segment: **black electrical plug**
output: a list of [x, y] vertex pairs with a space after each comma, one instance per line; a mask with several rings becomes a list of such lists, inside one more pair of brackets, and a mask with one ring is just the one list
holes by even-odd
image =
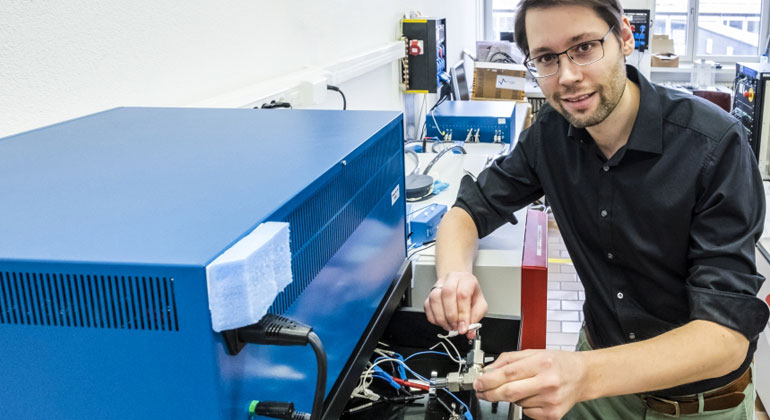
[[305, 345], [309, 343], [309, 338], [312, 328], [304, 324], [280, 315], [270, 314], [266, 314], [258, 323], [245, 327], [237, 329], [238, 339], [243, 342], [248, 343], [278, 345]]

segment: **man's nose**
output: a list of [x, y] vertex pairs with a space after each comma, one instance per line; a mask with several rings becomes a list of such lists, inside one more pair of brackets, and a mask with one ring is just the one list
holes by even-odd
[[572, 61], [565, 53], [564, 56], [558, 58], [561, 60], [559, 64], [559, 83], [563, 85], [572, 85], [582, 80], [582, 72], [579, 66]]

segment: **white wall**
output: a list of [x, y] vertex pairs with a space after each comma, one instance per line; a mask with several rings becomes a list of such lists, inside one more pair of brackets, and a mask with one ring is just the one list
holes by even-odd
[[[184, 106], [311, 66], [322, 66], [338, 59], [373, 50], [397, 39], [399, 21], [404, 12], [417, 9], [427, 16], [447, 17], [448, 55], [450, 63], [459, 59], [462, 48], [475, 49], [477, 0], [394, 0], [371, 2], [356, 0], [310, 1], [229, 0], [225, 2], [199, 0], [166, 0], [103, 1], [67, 0], [55, 2], [20, 0], [2, 0], [0, 17], [0, 137], [117, 106]], [[398, 65], [390, 64], [343, 84], [350, 109], [402, 109], [402, 97], [398, 89]], [[330, 91], [321, 107], [338, 108], [342, 101]]]

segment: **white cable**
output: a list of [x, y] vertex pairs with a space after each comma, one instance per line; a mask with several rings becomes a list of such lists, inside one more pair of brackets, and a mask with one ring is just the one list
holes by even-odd
[[378, 348], [374, 350], [374, 353], [381, 355], [379, 356], [388, 357], [393, 357], [394, 353], [394, 352], [381, 349]]
[[[456, 330], [451, 330], [445, 335], [438, 334], [438, 337], [443, 338], [449, 338], [454, 337], [459, 335], [459, 332]], [[473, 331], [481, 328], [483, 324], [479, 323], [474, 323], [469, 325], [467, 333], [468, 332]]]
[[436, 343], [436, 344], [429, 348], [429, 350], [434, 350], [436, 347], [441, 346], [443, 347], [445, 351], [452, 361], [456, 363], [461, 364], [463, 363], [462, 360], [458, 359], [455, 358], [454, 354], [448, 350], [450, 349], [445, 345], [443, 341], [440, 341]]
[[[440, 341], [434, 345], [429, 349], [432, 350], [439, 346], [443, 347], [445, 352], [446, 352], [449, 357], [453, 362], [457, 363], [457, 373], [459, 373], [463, 371], [463, 366], [465, 366], [465, 360], [459, 359], [461, 360], [456, 360], [443, 341]], [[453, 343], [448, 343], [451, 344]], [[459, 351], [458, 354], [459, 356]]]
[[431, 115], [436, 126], [438, 132], [443, 136], [445, 135], [445, 132], [442, 131], [439, 126], [436, 120], [435, 115], [435, 109], [431, 111]]
[[451, 341], [447, 340], [452, 347], [458, 355], [458, 359], [456, 360], [443, 341], [440, 341], [429, 349], [432, 350], [441, 345], [444, 349], [451, 360], [458, 364], [458, 373], [462, 372], [462, 368], [465, 364], [465, 362], [460, 355], [459, 352], [451, 342]]

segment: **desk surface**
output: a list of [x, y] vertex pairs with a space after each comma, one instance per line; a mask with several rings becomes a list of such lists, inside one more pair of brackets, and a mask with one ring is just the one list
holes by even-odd
[[[479, 247], [473, 270], [483, 289], [489, 306], [489, 313], [521, 316], [521, 268], [523, 253], [526, 213], [526, 208], [515, 213], [519, 223], [515, 225], [505, 224], [489, 235], [479, 241]], [[430, 199], [411, 203], [413, 211], [434, 203], [446, 205], [450, 207], [454, 204], [462, 177], [469, 173], [475, 177], [485, 168], [490, 161], [489, 156], [494, 156], [502, 150], [502, 144], [475, 143], [465, 145], [468, 154], [463, 155], [447, 153], [436, 163], [429, 174], [435, 178], [449, 184], [448, 188]], [[415, 271], [412, 287], [412, 306], [421, 308], [431, 286], [436, 281], [435, 264], [435, 247], [431, 247], [417, 253], [413, 259]], [[432, 153], [419, 154], [421, 171], [436, 154]], [[405, 167], [408, 174], [415, 166], [411, 160]]]
[[[431, 204], [442, 204], [450, 208], [455, 203], [461, 179], [467, 174], [476, 177], [491, 162], [490, 158], [501, 152], [505, 145], [488, 143], [465, 144], [468, 154], [446, 154], [435, 164], [430, 173], [435, 179], [449, 184], [446, 190], [426, 200], [411, 203], [411, 212]], [[520, 223], [516, 225], [506, 224], [488, 236], [479, 241], [479, 253], [477, 257], [477, 265], [503, 258], [514, 266], [521, 266], [524, 223], [526, 216], [526, 208], [516, 212], [516, 216]], [[437, 153], [420, 153], [420, 172], [435, 157]], [[435, 257], [435, 248], [431, 247], [419, 253], [418, 258], [425, 256]], [[410, 162], [406, 166], [407, 173], [414, 169], [414, 164]]]

